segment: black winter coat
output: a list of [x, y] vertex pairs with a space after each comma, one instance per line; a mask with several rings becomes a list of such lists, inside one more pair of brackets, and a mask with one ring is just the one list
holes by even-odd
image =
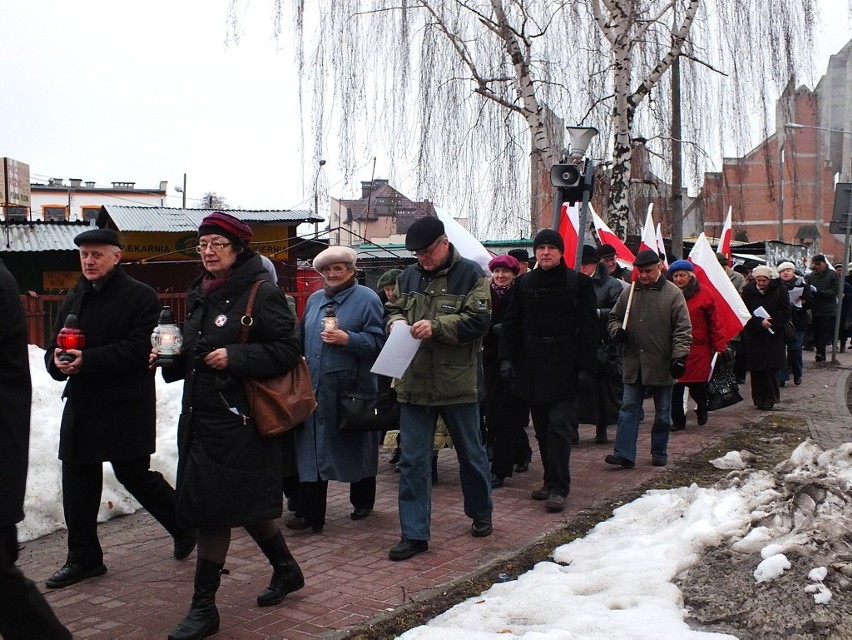
[[[754, 281], [748, 283], [742, 293], [745, 304], [752, 316], [744, 327], [743, 334], [746, 346], [746, 366], [748, 371], [757, 371], [769, 369], [783, 369], [786, 364], [786, 351], [784, 325], [791, 319], [788, 290], [777, 278], [769, 281], [765, 294], [758, 291]], [[762, 327], [762, 318], [754, 317], [754, 310], [762, 306], [771, 317], [771, 327], [775, 334]]]
[[30, 427], [31, 395], [31, 383], [28, 354], [26, 321], [15, 280], [0, 259], [0, 315], [3, 319], [0, 329], [0, 359], [3, 363], [0, 371], [0, 461], [0, 527], [12, 526], [24, 519], [23, 509], [28, 465], [28, 450]]
[[[242, 382], [245, 378], [268, 377], [291, 370], [300, 358], [299, 340], [294, 333], [295, 319], [281, 290], [268, 282], [259, 287], [252, 314], [253, 320], [247, 343], [240, 343], [241, 323], [252, 282], [264, 279], [264, 268], [258, 254], [250, 254], [246, 260], [239, 261], [232, 274], [220, 288], [206, 295], [202, 292], [200, 278], [189, 292], [188, 314], [182, 329], [184, 341], [179, 365], [162, 371], [167, 382], [184, 377], [182, 409], [178, 430], [177, 516], [181, 525], [193, 527], [235, 527], [277, 518], [282, 515], [282, 461], [281, 438], [261, 438], [248, 414], [248, 405]], [[221, 347], [227, 347], [229, 367], [224, 371], [214, 371], [204, 364], [203, 355]]]
[[596, 297], [592, 279], [569, 268], [563, 263], [549, 270], [537, 268], [516, 279], [503, 323], [499, 347], [499, 360], [511, 360], [515, 369], [515, 392], [529, 402], [550, 402], [574, 398], [578, 392], [578, 377], [580, 370], [594, 374], [599, 333], [596, 309]]
[[[46, 349], [45, 360], [49, 374], [56, 380], [68, 380], [63, 395], [66, 400], [61, 423], [59, 458], [66, 462], [80, 464], [135, 459], [150, 455], [155, 451], [156, 421], [156, 406], [154, 372], [147, 367], [151, 347], [150, 338], [159, 316], [159, 301], [153, 289], [127, 275], [119, 265], [114, 270], [96, 287], [82, 276], [60, 307], [51, 342]], [[79, 325], [86, 338], [81, 372], [69, 377], [60, 373], [53, 360], [58, 331], [64, 326], [66, 315], [76, 309]]]

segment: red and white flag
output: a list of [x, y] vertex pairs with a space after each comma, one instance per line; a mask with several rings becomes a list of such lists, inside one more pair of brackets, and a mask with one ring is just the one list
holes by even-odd
[[659, 254], [663, 264], [667, 271], [669, 267], [669, 264], [667, 260], [667, 256], [663, 239], [661, 231], [661, 224], [657, 222], [655, 235], [656, 241], [657, 250]]
[[689, 255], [689, 260], [693, 263], [695, 276], [701, 284], [713, 292], [716, 302], [716, 311], [722, 326], [722, 331], [727, 341], [741, 331], [751, 316], [745, 304], [723, 268], [719, 263], [714, 251], [704, 233], [702, 232]]
[[579, 214], [577, 205], [568, 205], [568, 203], [563, 203], [561, 210], [560, 221], [558, 231], [564, 242], [564, 246], [563, 257], [567, 266], [574, 268], [576, 259], [579, 234]]
[[617, 261], [621, 266], [632, 267], [635, 256], [627, 247], [620, 238], [619, 239], [594, 210], [589, 203], [589, 209], [591, 213], [594, 226], [600, 244], [608, 244], [615, 248]]
[[732, 230], [732, 206], [729, 206], [726, 218], [724, 222], [719, 241], [716, 251], [724, 255], [728, 258], [729, 264], [733, 263], [731, 250]]
[[652, 216], [653, 204], [652, 202], [648, 207], [646, 218], [640, 239], [639, 251], [648, 249], [658, 253], [656, 232]]

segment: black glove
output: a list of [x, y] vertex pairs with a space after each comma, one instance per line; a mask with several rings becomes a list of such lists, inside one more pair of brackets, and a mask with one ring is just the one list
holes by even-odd
[[684, 374], [686, 366], [685, 358], [676, 358], [672, 360], [670, 366], [670, 373], [673, 378], [678, 379]]
[[724, 351], [720, 351], [718, 359], [720, 362], [728, 364], [733, 360], [733, 354], [730, 349], [725, 349]]
[[515, 373], [513, 365], [510, 360], [502, 360], [499, 365], [499, 372], [501, 377], [506, 381], [510, 383], [514, 381], [515, 377]]
[[618, 344], [622, 344], [627, 342], [628, 333], [624, 328], [618, 327], [613, 335], [613, 341]]
[[500, 336], [502, 332], [502, 323], [495, 323], [497, 324], [493, 324], [491, 328], [494, 335], [496, 336]]

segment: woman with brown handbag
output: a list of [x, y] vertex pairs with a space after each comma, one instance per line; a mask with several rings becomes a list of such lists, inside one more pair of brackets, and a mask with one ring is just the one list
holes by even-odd
[[[198, 553], [192, 602], [188, 613], [168, 637], [173, 640], [187, 640], [206, 637], [218, 632], [220, 621], [215, 599], [234, 527], [244, 526], [268, 559], [274, 570], [269, 587], [256, 597], [259, 607], [279, 604], [287, 594], [305, 586], [302, 572], [288, 549], [276, 521], [282, 514], [282, 450], [278, 438], [262, 437], [252, 423], [243, 382], [245, 378], [265, 378], [284, 373], [295, 367], [302, 356], [294, 329], [295, 320], [282, 291], [272, 284], [259, 255], [249, 248], [252, 228], [230, 214], [215, 212], [205, 217], [198, 230], [198, 248], [204, 272], [192, 285], [188, 299], [188, 312], [183, 328], [184, 345], [176, 366], [162, 368], [166, 381], [184, 380], [182, 411], [178, 427], [177, 518], [183, 525], [198, 528]], [[242, 342], [242, 323], [253, 282], [267, 280], [257, 290], [248, 341]]]

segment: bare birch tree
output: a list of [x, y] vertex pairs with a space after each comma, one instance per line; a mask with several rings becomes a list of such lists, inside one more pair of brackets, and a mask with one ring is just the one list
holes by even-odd
[[[390, 179], [405, 177], [400, 168], [413, 166], [417, 195], [473, 214], [473, 231], [515, 233], [538, 229], [549, 215], [548, 199], [534, 196], [548, 186], [531, 182], [530, 165], [544, 177], [563, 152], [560, 127], [554, 127], [552, 115], [569, 125], [595, 126], [601, 130], [588, 155], [610, 163], [608, 222], [622, 232], [629, 223], [631, 140], [644, 138], [660, 173], [670, 166], [669, 120], [671, 109], [665, 71], [681, 56], [685, 156], [693, 184], [726, 144], [743, 152], [756, 132], [770, 129], [773, 101], [792, 74], [809, 64], [817, 0], [465, 0], [291, 0], [272, 0], [276, 35], [283, 37], [291, 23], [302, 80], [298, 93], [310, 116], [310, 131], [317, 158], [335, 141], [344, 168], [350, 173], [368, 150], [382, 145], [392, 164]], [[232, 0], [232, 17], [244, 0]], [[529, 216], [522, 210], [531, 201]]]

